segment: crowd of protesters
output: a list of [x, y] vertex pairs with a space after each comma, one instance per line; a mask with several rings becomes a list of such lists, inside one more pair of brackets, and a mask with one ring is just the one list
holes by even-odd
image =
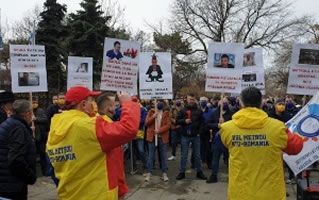
[[[150, 182], [157, 153], [163, 182], [169, 182], [167, 162], [175, 162], [179, 159], [179, 173], [175, 175], [176, 180], [184, 180], [188, 158], [196, 173], [196, 177], [209, 183], [217, 183], [221, 156], [225, 165], [229, 166], [229, 185], [228, 196], [234, 199], [244, 199], [243, 195], [252, 199], [275, 199], [283, 196], [284, 188], [283, 166], [279, 166], [282, 161], [281, 155], [283, 151], [289, 154], [297, 154], [302, 148], [301, 138], [287, 132], [283, 123], [294, 117], [304, 104], [299, 104], [291, 97], [275, 98], [262, 98], [260, 91], [255, 88], [249, 88], [243, 91], [240, 97], [226, 96], [215, 96], [211, 98], [189, 94], [184, 97], [173, 100], [141, 100], [136, 96], [131, 97], [125, 93], [107, 93], [93, 92], [83, 87], [73, 87], [65, 94], [60, 94], [52, 98], [52, 104], [47, 108], [41, 108], [36, 98], [32, 102], [25, 100], [17, 100], [11, 92], [0, 92], [0, 197], [15, 199], [27, 199], [27, 185], [36, 182], [35, 161], [38, 152], [43, 177], [51, 175], [57, 186], [59, 199], [115, 199], [122, 198], [128, 191], [125, 181], [124, 170], [123, 146], [127, 144], [132, 145], [127, 151], [132, 157], [134, 174], [138, 171], [137, 162], [141, 162], [143, 176], [146, 182]], [[240, 140], [250, 134], [250, 130], [268, 135], [263, 144], [267, 148], [248, 150], [241, 145]], [[251, 181], [257, 178], [264, 184], [263, 179], [268, 173], [277, 181], [274, 185], [261, 186], [258, 182], [253, 185]], [[289, 178], [286, 182], [292, 182], [295, 178], [288, 166]], [[207, 177], [203, 172], [202, 167], [210, 168], [211, 174]], [[264, 170], [263, 164], [274, 163], [273, 168], [269, 167]], [[264, 156], [266, 160], [260, 161], [257, 156]], [[256, 171], [264, 171], [263, 177]], [[254, 194], [258, 189], [263, 194]], [[190, 146], [192, 154], [188, 156]], [[172, 146], [168, 153], [168, 145]], [[246, 160], [248, 157], [253, 165]]]

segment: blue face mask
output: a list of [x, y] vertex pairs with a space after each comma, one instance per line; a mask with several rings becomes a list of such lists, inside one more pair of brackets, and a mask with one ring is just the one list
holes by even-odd
[[289, 101], [286, 105], [286, 107], [289, 111], [290, 110], [294, 108], [294, 104], [290, 102]]
[[205, 101], [201, 101], [200, 103], [201, 107], [206, 107], [207, 106], [207, 102]]
[[181, 106], [181, 102], [179, 101], [177, 101], [176, 104], [177, 107], [180, 107]]
[[228, 104], [224, 104], [223, 107], [224, 112], [225, 111], [229, 110], [229, 105]]
[[268, 105], [267, 104], [263, 104], [262, 109], [265, 110], [263, 111], [268, 110]]
[[164, 106], [162, 103], [158, 103], [157, 105], [157, 109], [160, 110], [161, 110], [165, 107]]

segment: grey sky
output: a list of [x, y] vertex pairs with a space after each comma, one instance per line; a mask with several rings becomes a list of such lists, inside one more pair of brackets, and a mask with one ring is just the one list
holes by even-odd
[[[144, 22], [146, 21], [153, 24], [157, 24], [158, 21], [166, 18], [169, 14], [169, 6], [175, 0], [119, 0], [121, 5], [126, 8], [125, 14], [125, 18], [130, 23], [132, 30], [141, 29], [148, 29]], [[42, 6], [45, 0], [0, 0], [1, 4], [0, 5], [2, 15], [1, 19], [2, 23], [8, 22], [9, 24], [13, 22], [22, 18], [25, 13], [29, 11], [37, 4]], [[294, 7], [295, 15], [298, 16], [305, 14], [313, 14], [318, 22], [319, 20], [319, 14], [318, 10], [319, 6], [319, 0], [286, 0], [289, 1], [295, 1]], [[68, 12], [73, 12], [76, 10], [80, 9], [80, 4], [81, 0], [58, 0], [59, 3], [67, 4], [68, 8]]]

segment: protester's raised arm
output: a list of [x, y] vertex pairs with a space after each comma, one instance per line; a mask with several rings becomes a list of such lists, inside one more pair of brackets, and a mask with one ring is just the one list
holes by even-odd
[[120, 121], [111, 123], [106, 122], [102, 117], [97, 117], [96, 122], [96, 135], [99, 142], [103, 151], [107, 152], [130, 141], [135, 138], [138, 131], [140, 119], [140, 106], [136, 103], [129, 101], [127, 101], [122, 104], [122, 110], [121, 117]]

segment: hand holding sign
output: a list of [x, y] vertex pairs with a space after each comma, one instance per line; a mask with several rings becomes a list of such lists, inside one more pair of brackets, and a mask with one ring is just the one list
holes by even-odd
[[126, 101], [130, 100], [131, 98], [131, 96], [126, 92], [122, 92], [124, 91], [120, 92], [117, 92], [117, 95], [119, 99], [120, 103], [121, 104]]

